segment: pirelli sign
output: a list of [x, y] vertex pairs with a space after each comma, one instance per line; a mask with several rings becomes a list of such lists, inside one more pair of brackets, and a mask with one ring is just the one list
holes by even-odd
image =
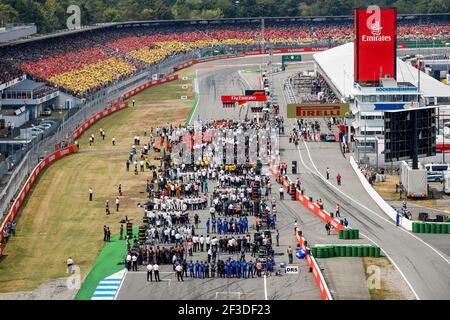
[[303, 104], [288, 104], [287, 109], [287, 118], [311, 118], [334, 117], [343, 117], [349, 110], [349, 103], [337, 104], [317, 104], [305, 103]]

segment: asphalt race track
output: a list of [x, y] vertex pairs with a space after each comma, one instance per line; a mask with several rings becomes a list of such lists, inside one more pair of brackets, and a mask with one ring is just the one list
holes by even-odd
[[[298, 164], [298, 174], [290, 177], [299, 176], [307, 194], [315, 199], [322, 198], [327, 210], [333, 212], [337, 202], [341, 205], [341, 217], [347, 217], [350, 227], [359, 229], [366, 243], [372, 242], [378, 245], [400, 272], [418, 299], [450, 299], [450, 269], [449, 256], [413, 234], [398, 227], [381, 210], [365, 191], [350, 165], [349, 160], [342, 155], [338, 143], [316, 142], [301, 142], [298, 147], [288, 143], [287, 135], [295, 124], [294, 120], [285, 120], [285, 135], [280, 137], [280, 152], [282, 160], [287, 162], [289, 173], [291, 161], [296, 160]], [[241, 280], [237, 279], [206, 279], [202, 280], [186, 278], [184, 283], [178, 283], [170, 267], [161, 268], [163, 282], [146, 284], [145, 273], [128, 273], [118, 295], [119, 299], [264, 299], [266, 294], [268, 299], [320, 299], [320, 293], [315, 285], [312, 275], [307, 272], [306, 263], [299, 262], [301, 270], [298, 275], [286, 275], [280, 278], [268, 277], [265, 285], [263, 278]], [[259, 68], [262, 63], [265, 70], [268, 56], [258, 56], [215, 61], [196, 66], [196, 86], [199, 91], [199, 100], [190, 122], [200, 119], [204, 121], [214, 119], [243, 119], [254, 115], [245, 108], [224, 109], [220, 100], [220, 95], [232, 95], [243, 94], [244, 89], [257, 89], [261, 88], [260, 73], [243, 73], [242, 70]], [[319, 227], [322, 223], [298, 203], [287, 204], [283, 201], [279, 209], [285, 208], [288, 213], [280, 223], [286, 228], [292, 229], [293, 220], [308, 216], [308, 222], [316, 219]], [[286, 117], [286, 101], [281, 83], [292, 71], [274, 75], [273, 91], [276, 95], [280, 108], [280, 114]], [[286, 244], [295, 245], [293, 236], [290, 232], [283, 232], [281, 239]], [[342, 176], [342, 185], [337, 189], [335, 177], [339, 171]], [[327, 165], [331, 171], [330, 181], [325, 181], [324, 175]], [[311, 60], [311, 54], [305, 54], [303, 60]], [[274, 56], [274, 61], [280, 63], [280, 56]], [[319, 236], [311, 234], [311, 242]], [[279, 188], [275, 183], [272, 190]]]

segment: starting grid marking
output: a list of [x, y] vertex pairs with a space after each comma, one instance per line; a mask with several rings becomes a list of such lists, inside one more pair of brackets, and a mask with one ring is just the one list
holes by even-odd
[[101, 280], [98, 285], [91, 299], [92, 300], [114, 300], [116, 296], [122, 282], [125, 274], [125, 270], [122, 270], [108, 277]]

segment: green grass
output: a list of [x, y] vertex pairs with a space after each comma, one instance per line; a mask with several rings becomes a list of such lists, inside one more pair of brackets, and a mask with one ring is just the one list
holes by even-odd
[[[66, 259], [71, 255], [80, 269], [82, 279], [88, 275], [104, 245], [103, 238], [103, 224], [110, 226], [113, 236], [117, 234], [120, 218], [126, 216], [137, 221], [141, 221], [143, 211], [135, 205], [146, 197], [142, 191], [149, 173], [136, 175], [125, 171], [125, 162], [135, 134], [143, 135], [144, 130], [163, 125], [167, 122], [184, 124], [192, 107], [178, 103], [181, 95], [186, 95], [187, 89], [181, 89], [181, 80], [154, 87], [135, 96], [136, 107], [122, 110], [103, 119], [87, 130], [85, 134], [78, 139], [81, 146], [80, 153], [66, 157], [49, 166], [42, 174], [31, 190], [19, 214], [16, 235], [9, 240], [0, 263], [0, 292], [31, 291], [47, 281], [67, 276], [66, 271]], [[104, 210], [104, 203], [107, 198], [111, 204], [117, 194], [117, 186], [121, 182], [124, 192], [120, 213], [106, 216]], [[89, 186], [94, 189], [94, 202], [88, 202], [87, 198]], [[95, 146], [88, 147], [88, 137], [92, 133], [96, 135]], [[99, 128], [106, 130], [106, 138], [103, 142], [99, 137]], [[111, 141], [112, 136], [116, 137], [117, 145], [112, 148]], [[118, 250], [120, 255], [124, 250]]]
[[[157, 101], [170, 101], [177, 100], [182, 101], [180, 96], [187, 96], [188, 100], [194, 100], [194, 95], [192, 91], [192, 80], [185, 81], [178, 79], [167, 83], [162, 85], [151, 87], [139, 93], [132, 97], [127, 100], [129, 103], [133, 100], [135, 100], [136, 104], [151, 104]], [[186, 90], [181, 87], [186, 84], [190, 86]]]
[[[126, 250], [126, 244], [125, 240], [119, 240], [119, 235], [112, 237], [111, 242], [105, 244], [88, 275], [84, 281], [82, 286], [75, 297], [76, 300], [90, 300], [100, 280], [101, 280], [123, 269], [124, 267], [123, 261]], [[133, 228], [133, 234], [136, 235], [138, 228]]]

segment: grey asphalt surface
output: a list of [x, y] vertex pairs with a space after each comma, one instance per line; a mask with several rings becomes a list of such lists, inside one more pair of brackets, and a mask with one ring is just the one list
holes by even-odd
[[[299, 266], [299, 274], [284, 274], [280, 276], [268, 276], [264, 287], [264, 278], [242, 279], [198, 279], [184, 278], [185, 282], [178, 282], [171, 266], [160, 266], [162, 282], [146, 282], [146, 271], [141, 267], [139, 272], [127, 272], [117, 298], [119, 300], [198, 300], [202, 299], [241, 300], [264, 300], [267, 293], [267, 300], [321, 300], [321, 295], [306, 261], [295, 258], [293, 265]], [[262, 86], [259, 81], [260, 73], [239, 73], [240, 70], [255, 69], [268, 58], [256, 57], [251, 59], [247, 58], [213, 62], [199, 65], [197, 76], [198, 86], [200, 90], [199, 103], [190, 121], [196, 121], [199, 116], [202, 121], [214, 119], [244, 119], [248, 108], [223, 109], [220, 95], [237, 95], [244, 94], [244, 89], [258, 89]], [[298, 217], [290, 215], [277, 214], [277, 227], [280, 233], [280, 246], [275, 248], [277, 266], [281, 262], [288, 262], [286, 251], [289, 246], [296, 247], [296, 242], [293, 231], [294, 221]], [[206, 235], [205, 222], [209, 216], [208, 211], [204, 210], [198, 212], [202, 221], [197, 233]], [[191, 260], [206, 260], [206, 253], [195, 253]], [[285, 200], [277, 203], [278, 210], [283, 210], [290, 200]], [[251, 229], [254, 224], [254, 217], [249, 217], [249, 225]], [[297, 203], [297, 209], [306, 210]], [[249, 111], [248, 116], [254, 117]], [[246, 261], [251, 258], [249, 253]], [[275, 231], [271, 235], [275, 237]], [[305, 210], [304, 215], [308, 216]]]
[[[281, 138], [280, 151], [283, 160], [290, 164], [292, 160], [298, 161], [298, 175], [301, 179], [307, 195], [312, 195], [315, 199], [322, 198], [328, 211], [334, 211], [336, 202], [341, 205], [341, 216], [350, 220], [350, 227], [360, 229], [362, 243], [375, 242], [394, 263], [420, 299], [450, 299], [450, 267], [447, 253], [439, 251], [443, 258], [417, 237], [395, 226], [365, 191], [349, 163], [349, 159], [342, 156], [337, 143], [311, 142], [307, 144], [311, 155], [310, 160], [305, 144], [301, 143], [299, 147], [300, 154], [288, 141], [286, 136]], [[267, 55], [258, 57], [241, 58], [219, 61], [198, 65], [198, 86], [200, 90], [199, 103], [193, 114], [192, 122], [199, 117], [203, 120], [216, 119], [242, 119], [246, 116], [243, 108], [223, 109], [219, 95], [242, 94], [244, 89], [260, 89], [259, 78], [250, 74], [238, 74], [240, 70], [253, 68], [267, 60]], [[225, 294], [220, 292], [241, 292], [240, 299], [260, 299], [260, 280], [247, 280], [233, 283], [240, 280], [203, 280], [200, 291], [193, 289], [198, 287], [201, 280], [186, 281], [179, 286], [173, 278], [170, 286], [176, 286], [177, 290], [170, 289], [170, 299], [187, 299], [196, 298], [215, 299], [217, 294], [219, 299], [233, 299], [240, 294], [234, 293]], [[279, 207], [279, 211], [284, 210], [291, 213], [286, 215], [286, 228], [293, 228], [293, 220], [298, 219], [300, 228], [303, 228], [305, 236], [311, 243], [334, 243], [339, 240], [336, 234], [326, 237], [322, 222], [299, 204], [286, 200]], [[141, 274], [142, 279], [138, 280], [138, 276], [129, 273], [119, 294], [119, 299], [156, 299], [163, 294], [160, 290], [152, 290], [153, 286], [144, 284], [145, 274]], [[299, 279], [294, 279], [296, 291], [288, 293], [280, 289], [280, 293], [272, 293], [268, 290], [269, 299], [280, 297], [287, 299], [303, 299], [320, 298], [312, 277], [301, 269]], [[315, 171], [315, 167], [324, 175], [327, 165], [331, 170], [331, 185], [336, 185], [335, 179], [338, 169], [343, 177], [343, 185], [338, 189], [348, 196], [342, 194], [321, 179]], [[287, 76], [288, 72], [274, 77], [275, 88], [282, 115], [286, 116], [286, 105], [284, 100], [280, 81]], [[268, 285], [271, 289], [282, 288], [282, 281], [268, 277], [272, 281], [277, 281], [278, 285]], [[280, 230], [281, 237], [287, 237], [287, 242], [293, 244], [292, 236]], [[293, 120], [286, 120], [286, 134], [291, 130]], [[168, 284], [160, 283], [156, 286], [168, 286]], [[275, 62], [281, 58], [275, 56]], [[171, 273], [166, 277], [174, 277]], [[355, 279], [348, 279], [349, 283]]]
[[[299, 167], [299, 176], [305, 187], [307, 195], [312, 195], [314, 199], [322, 198], [328, 211], [334, 211], [336, 203], [340, 204], [342, 217], [347, 217], [350, 227], [359, 229], [364, 236], [378, 244], [397, 266], [416, 293], [419, 299], [450, 299], [450, 267], [447, 254], [438, 250], [442, 257], [419, 238], [412, 234], [395, 226], [366, 192], [357, 177], [350, 165], [347, 154], [345, 158], [340, 151], [338, 143], [316, 142], [299, 143], [299, 151], [288, 149], [294, 146], [289, 144], [287, 138], [280, 138], [281, 158], [290, 165], [292, 160], [297, 160]], [[326, 183], [317, 173], [315, 167], [324, 176], [327, 166], [331, 171], [330, 184]], [[338, 172], [342, 175], [342, 185], [338, 189], [348, 196], [337, 191], [335, 178]], [[275, 79], [275, 91], [282, 92], [279, 75]], [[286, 114], [286, 104], [284, 99], [280, 99], [280, 106], [282, 114]], [[287, 121], [287, 134], [291, 129], [296, 121], [291, 119]]]

